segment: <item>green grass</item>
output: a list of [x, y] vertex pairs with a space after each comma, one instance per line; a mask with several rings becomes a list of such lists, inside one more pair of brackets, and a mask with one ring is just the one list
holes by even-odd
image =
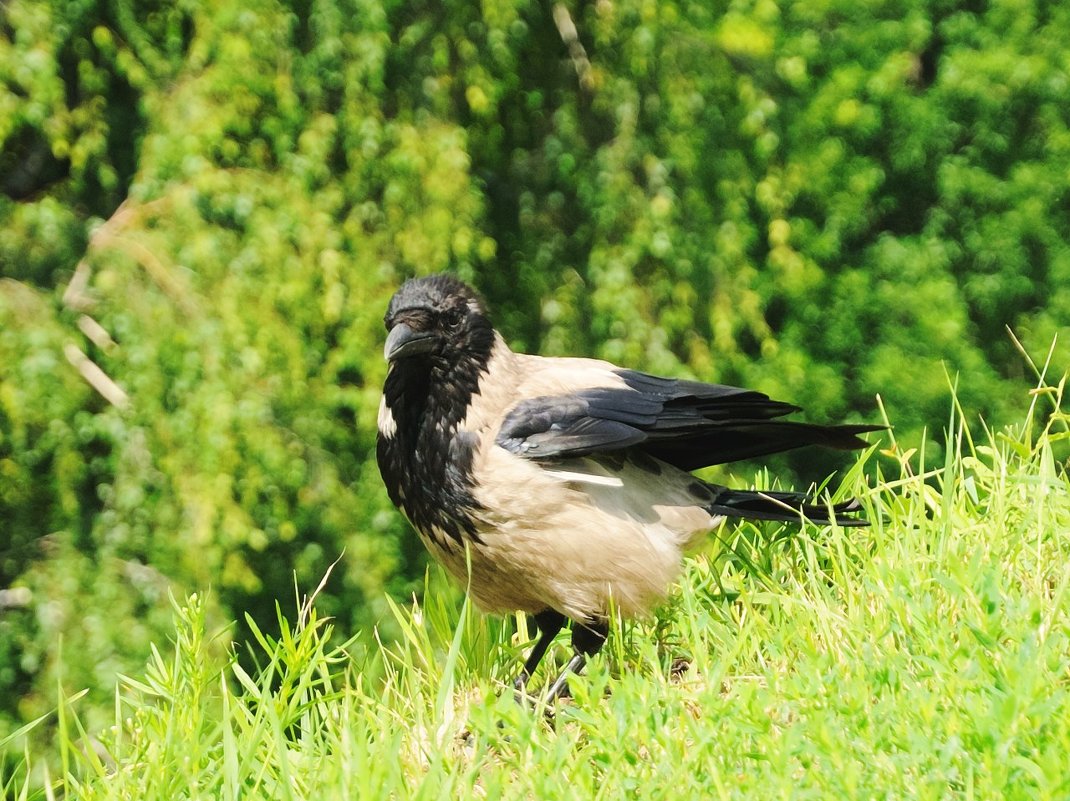
[[[692, 558], [669, 604], [650, 622], [617, 624], [605, 652], [573, 686], [575, 699], [558, 705], [555, 723], [515, 703], [505, 688], [528, 641], [522, 621], [488, 619], [469, 609], [436, 571], [421, 603], [394, 608], [403, 639], [371, 649], [333, 645], [331, 625], [306, 601], [278, 639], [258, 638], [258, 670], [246, 672], [214, 646], [206, 627], [203, 599], [193, 596], [177, 607], [174, 655], [154, 654], [143, 676], [123, 679], [116, 691], [114, 728], [88, 735], [66, 701], [58, 711], [57, 776], [26, 759], [9, 761], [0, 784], [8, 798], [163, 799], [507, 798], [776, 799], [1062, 799], [1070, 797], [1070, 489], [1056, 453], [1065, 453], [1069, 431], [1060, 387], [1034, 392], [1026, 426], [972, 441], [953, 413], [944, 464], [919, 475], [920, 453], [870, 452], [845, 474], [840, 492], [862, 496], [875, 524], [865, 529], [725, 529], [728, 547]], [[569, 655], [563, 635], [536, 683]], [[681, 675], [672, 667], [684, 658], [690, 665]]]

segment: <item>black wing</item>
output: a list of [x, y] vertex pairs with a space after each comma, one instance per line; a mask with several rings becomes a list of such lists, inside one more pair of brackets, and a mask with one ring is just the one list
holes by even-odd
[[848, 450], [867, 446], [857, 435], [884, 427], [856, 425], [823, 426], [775, 419], [800, 409], [755, 391], [728, 386], [662, 378], [634, 371], [618, 370], [625, 387], [597, 387], [566, 395], [537, 397], [520, 402], [507, 413], [496, 439], [497, 444], [517, 455], [536, 460], [566, 458], [634, 448], [685, 470], [759, 456], [813, 444]]

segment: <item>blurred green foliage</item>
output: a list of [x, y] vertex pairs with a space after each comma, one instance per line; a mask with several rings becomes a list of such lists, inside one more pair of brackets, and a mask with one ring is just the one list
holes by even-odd
[[[56, 676], [107, 707], [113, 672], [139, 662], [170, 621], [166, 593], [212, 586], [216, 615], [273, 624], [275, 600], [312, 585], [344, 548], [345, 558], [319, 604], [347, 633], [380, 619], [386, 595], [411, 592], [424, 557], [383, 493], [372, 457], [381, 363], [381, 316], [388, 296], [406, 275], [452, 269], [484, 290], [507, 337], [520, 349], [597, 355], [653, 371], [752, 385], [805, 406], [813, 420], [877, 419], [873, 398], [880, 392], [903, 443], [942, 423], [948, 403], [947, 372], [963, 374], [959, 399], [994, 424], [1006, 420], [1033, 378], [1003, 329], [1009, 324], [1040, 358], [1070, 313], [1070, 7], [1035, 0], [824, 2], [599, 0], [594, 2], [302, 0], [291, 1], [9, 0], [0, 14], [0, 442], [0, 733], [54, 705]], [[1060, 370], [1070, 362], [1065, 341], [1054, 354]]]

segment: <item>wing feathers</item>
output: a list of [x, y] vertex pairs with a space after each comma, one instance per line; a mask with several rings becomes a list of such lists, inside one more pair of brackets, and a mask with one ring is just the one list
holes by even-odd
[[768, 419], [785, 415], [800, 410], [798, 406], [773, 400], [761, 392], [731, 386], [659, 377], [631, 370], [617, 370], [616, 373], [628, 387], [645, 396], [661, 400], [665, 406], [691, 409], [707, 417], [730, 417], [740, 414], [749, 419]]
[[798, 410], [797, 406], [773, 400], [759, 392], [729, 386], [668, 379], [628, 370], [614, 371], [624, 385], [587, 388], [565, 395], [541, 396], [521, 401], [508, 412], [496, 437], [497, 444], [515, 454], [538, 460], [590, 455], [634, 447], [685, 470], [779, 452], [809, 445], [855, 450], [867, 444], [857, 436], [883, 427], [862, 425], [828, 426], [777, 420], [782, 416]]
[[842, 526], [868, 526], [867, 520], [853, 515], [863, 510], [861, 504], [855, 499], [831, 505], [823, 505], [816, 499], [801, 493], [773, 491], [734, 490], [712, 486], [717, 496], [707, 508], [710, 513], [736, 518], [790, 522], [797, 522], [801, 516], [818, 523], [829, 523], [833, 521]]
[[638, 444], [646, 439], [646, 435], [639, 429], [622, 422], [588, 417], [582, 417], [564, 426], [553, 424], [546, 430], [520, 438], [506, 430], [505, 424], [496, 440], [497, 444], [516, 454], [535, 459], [581, 456], [597, 452], [618, 450]]

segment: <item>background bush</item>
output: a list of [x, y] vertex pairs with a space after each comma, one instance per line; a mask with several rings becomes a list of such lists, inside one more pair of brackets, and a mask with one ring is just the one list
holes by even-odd
[[[115, 671], [140, 663], [169, 620], [167, 592], [209, 587], [220, 620], [248, 614], [270, 629], [276, 600], [314, 583], [344, 548], [345, 558], [319, 603], [347, 634], [381, 619], [386, 595], [412, 592], [424, 557], [384, 495], [371, 454], [381, 376], [381, 313], [392, 290], [407, 275], [453, 269], [485, 291], [507, 336], [519, 349], [598, 355], [655, 371], [751, 385], [805, 406], [811, 419], [877, 419], [873, 395], [880, 393], [903, 443], [917, 442], [924, 425], [939, 429], [947, 409], [947, 373], [968, 375], [958, 393], [964, 406], [999, 424], [1033, 379], [1003, 329], [1010, 325], [1039, 360], [1070, 316], [1070, 6], [1038, 2], [671, 2], [603, 0], [588, 3], [334, 0], [181, 2], [10, 0], [0, 21], [0, 604], [0, 734], [55, 704], [56, 675], [107, 708]], [[1065, 341], [1053, 355], [1057, 371], [1070, 362]]]

